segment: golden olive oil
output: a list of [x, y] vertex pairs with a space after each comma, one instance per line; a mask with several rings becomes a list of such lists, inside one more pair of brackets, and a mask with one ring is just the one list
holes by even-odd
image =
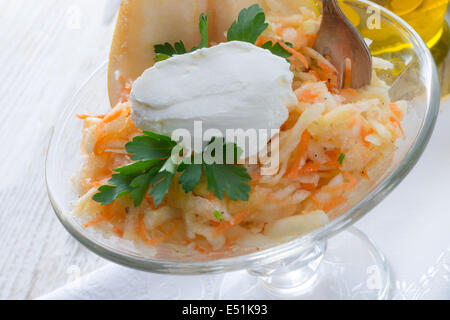
[[[422, 38], [432, 52], [437, 63], [441, 62], [447, 54], [449, 47], [449, 32], [447, 23], [445, 21], [445, 16], [449, 0], [372, 0], [373, 2], [385, 7], [399, 16], [409, 24]], [[362, 31], [364, 36], [374, 40], [378, 40], [379, 45], [378, 48], [379, 53], [393, 51], [401, 50], [405, 48], [405, 44], [398, 40], [394, 41], [395, 36], [392, 35], [397, 31], [387, 28], [383, 28], [383, 33], [372, 31], [368, 25], [366, 30]], [[356, 20], [354, 11], [343, 3], [341, 4], [343, 11], [352, 22], [357, 25], [362, 22]]]

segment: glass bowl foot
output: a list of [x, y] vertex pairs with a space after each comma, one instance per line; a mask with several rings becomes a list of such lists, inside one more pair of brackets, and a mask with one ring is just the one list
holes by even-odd
[[297, 257], [283, 260], [275, 265], [261, 267], [245, 271], [225, 275], [219, 291], [219, 299], [372, 299], [388, 299], [390, 280], [389, 267], [383, 255], [366, 235], [354, 227], [350, 227], [345, 231], [328, 240], [328, 243], [319, 243], [312, 249], [302, 253]]

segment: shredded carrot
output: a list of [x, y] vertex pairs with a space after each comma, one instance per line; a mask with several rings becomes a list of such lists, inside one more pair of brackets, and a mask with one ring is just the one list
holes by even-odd
[[317, 98], [317, 94], [312, 92], [308, 89], [307, 89], [297, 94], [297, 98], [299, 102], [307, 102], [311, 103], [315, 102], [313, 100]]
[[282, 37], [284, 32], [286, 29], [287, 28], [277, 28], [275, 33], [279, 36]]
[[213, 192], [210, 192], [208, 196], [208, 200], [211, 201], [216, 200], [217, 198]]
[[192, 241], [188, 239], [185, 239], [181, 242], [186, 246], [187, 246], [191, 244], [192, 242]]
[[330, 90], [336, 88], [337, 88], [338, 84], [338, 79], [336, 74], [334, 73], [332, 74], [328, 74], [324, 80], [327, 81], [326, 84], [328, 89]]
[[311, 174], [319, 171], [321, 166], [321, 163], [317, 162], [312, 162], [305, 164], [298, 172], [298, 174]]
[[258, 233], [262, 233], [260, 234], [264, 233], [265, 229], [268, 224], [267, 222], [264, 222], [263, 226], [260, 232]]
[[290, 178], [295, 178], [299, 175], [300, 165], [303, 158], [307, 150], [311, 136], [308, 130], [305, 130], [302, 135], [301, 138], [300, 142], [297, 148], [297, 154], [295, 159], [292, 165], [288, 171], [286, 175]]
[[[313, 47], [314, 44], [316, 40], [317, 36], [316, 34], [304, 34], [304, 35], [308, 40], [308, 47]], [[300, 32], [299, 35], [301, 35]]]
[[97, 156], [98, 156], [104, 153], [106, 143], [107, 139], [107, 135], [103, 134], [97, 139], [93, 149], [93, 153]]
[[355, 179], [353, 175], [346, 171], [343, 171], [343, 173], [349, 182], [338, 185], [332, 186], [325, 186], [320, 190], [327, 192], [331, 192], [343, 190], [348, 190], [350, 191], [354, 189], [357, 184], [357, 180]]
[[121, 91], [120, 98], [120, 102], [123, 103], [127, 102], [129, 100], [129, 96], [131, 92], [131, 86], [127, 87], [123, 87]]
[[298, 60], [293, 58], [294, 57], [291, 57], [287, 59], [291, 62], [291, 63], [296, 69], [300, 69], [300, 71], [303, 67], [303, 66]]
[[362, 177], [366, 179], [370, 179], [370, 178], [366, 170], [364, 170], [360, 173], [361, 177]]
[[87, 228], [97, 225], [102, 222], [106, 221], [106, 219], [101, 215], [98, 216], [89, 222], [83, 225], [84, 228]]
[[224, 248], [221, 250], [229, 250], [237, 241], [240, 237], [239, 236], [236, 236], [232, 237], [227, 237], [226, 241], [225, 242]]
[[147, 194], [145, 195], [145, 199], [149, 206], [154, 210], [156, 210], [160, 208], [164, 205], [164, 202], [162, 203], [158, 206], [155, 205], [154, 200], [154, 199]]
[[252, 181], [256, 181], [261, 179], [262, 176], [261, 175], [258, 171], [257, 173], [252, 174], [251, 177]]
[[282, 41], [278, 41], [278, 42], [283, 48], [284, 49], [290, 53], [301, 62], [302, 62], [306, 69], [310, 68], [309, 67], [309, 65], [308, 61], [305, 56], [301, 53], [292, 48], [291, 48]]
[[250, 210], [244, 210], [233, 216], [233, 225], [237, 225], [241, 223], [250, 213]]
[[[122, 134], [132, 132], [126, 128], [135, 128], [133, 123], [128, 119], [130, 119], [131, 111], [130, 107], [129, 107], [125, 109], [124, 108], [115, 110], [106, 115], [101, 122], [97, 125], [96, 132], [97, 139], [93, 149], [93, 153], [98, 156], [104, 153], [108, 142], [115, 139], [121, 140]], [[122, 116], [124, 116], [127, 118], [125, 122], [123, 127], [113, 134], [109, 134], [105, 130], [105, 126], [109, 123], [117, 119]]]
[[175, 233], [176, 229], [176, 227], [173, 227], [168, 233], [161, 237], [152, 239], [147, 242], [149, 245], [154, 246], [159, 244], [160, 243], [165, 241], [169, 238]]
[[334, 74], [335, 72], [335, 70], [333, 69], [327, 64], [322, 61], [318, 60], [320, 61], [317, 61], [317, 64], [325, 73], [330, 74]]
[[302, 189], [309, 191], [314, 191], [316, 187], [315, 184], [311, 183], [302, 183], [301, 186]]
[[220, 222], [216, 220], [209, 220], [211, 226], [216, 227], [218, 227], [220, 224]]
[[368, 147], [372, 144], [370, 142], [366, 141], [366, 137], [371, 134], [375, 132], [373, 128], [367, 128], [363, 126], [361, 129], [361, 138], [366, 147]]
[[353, 128], [360, 120], [360, 115], [358, 114], [354, 114], [353, 116], [348, 119], [348, 123], [349, 127]]
[[119, 221], [124, 219], [124, 216], [120, 212], [122, 208], [119, 208], [120, 204], [116, 203], [111, 203], [113, 204], [106, 205], [102, 207], [102, 210], [99, 216], [98, 216], [88, 223], [84, 225], [85, 229], [90, 227], [106, 221], [111, 222]]
[[325, 153], [329, 158], [333, 160], [337, 160], [338, 159], [341, 152], [340, 151], [336, 149], [331, 149], [333, 150], [329, 150], [325, 151]]
[[224, 233], [228, 230], [233, 227], [233, 224], [228, 221], [224, 221], [217, 227], [215, 229], [213, 233], [213, 236], [216, 237]]
[[260, 38], [265, 39], [261, 41], [271, 41], [274, 43], [279, 43], [280, 46], [284, 49], [291, 54], [301, 62], [302, 62], [306, 69], [309, 69], [309, 65], [308, 61], [305, 56], [301, 53], [285, 44], [285, 42], [280, 39], [279, 39], [272, 37], [264, 37], [266, 36]]
[[358, 182], [356, 178], [350, 173], [346, 171], [343, 172], [345, 176], [349, 181], [350, 184], [349, 185], [350, 190], [354, 189], [355, 185], [356, 186]]
[[354, 96], [358, 94], [358, 93], [355, 89], [347, 87], [339, 90], [340, 93], [344, 93]]
[[202, 253], [208, 253], [212, 252], [212, 248], [213, 249], [209, 243], [205, 245], [209, 246], [207, 247], [202, 247], [197, 244], [195, 244], [194, 249], [199, 252]]
[[329, 150], [324, 153], [331, 159], [328, 162], [324, 163], [324, 166], [329, 167], [336, 167], [338, 168], [342, 166], [341, 164], [338, 160], [341, 153], [339, 150], [333, 149], [335, 150]]
[[144, 220], [144, 214], [139, 214], [138, 218], [137, 233], [140, 237], [143, 242], [147, 242], [148, 240], [147, 235], [146, 228]]
[[343, 166], [338, 162], [340, 156], [342, 152], [340, 150], [334, 149], [333, 150], [329, 150], [324, 153], [330, 158], [330, 161], [327, 162], [323, 165], [335, 167], [339, 167]]
[[126, 78], [122, 75], [119, 76], [119, 81], [122, 87], [126, 87], [127, 83], [127, 82]]
[[311, 199], [312, 201], [315, 206], [319, 209], [323, 210], [323, 206], [322, 205], [317, 199], [314, 194], [313, 196], [312, 194]]
[[144, 214], [139, 214], [138, 218], [137, 233], [140, 237], [142, 241], [151, 246], [154, 246], [166, 240], [171, 237], [174, 233], [176, 229], [176, 226], [171, 229], [168, 233], [161, 237], [152, 239], [148, 239], [147, 232], [144, 220]]
[[400, 130], [401, 131], [403, 136], [405, 136], [405, 133], [400, 122], [400, 121], [393, 117], [390, 117], [390, 121], [396, 125]]
[[321, 188], [321, 191], [329, 192], [333, 192], [343, 190], [347, 190], [349, 186], [349, 185], [345, 183], [343, 184], [332, 186], [325, 186]]
[[398, 106], [396, 103], [390, 103], [390, 105], [389, 105], [392, 112], [398, 120], [403, 118], [403, 112]]
[[345, 59], [345, 63], [344, 82], [344, 88], [349, 88], [351, 87], [352, 75], [352, 63], [351, 59], [347, 58]]
[[329, 201], [328, 203], [323, 206], [323, 210], [326, 212], [328, 212], [340, 205], [347, 202], [348, 199], [345, 197], [341, 196], [337, 196]]
[[105, 219], [106, 220], [110, 221], [114, 216], [113, 208], [113, 204], [109, 204], [109, 205], [104, 206], [101, 214]]
[[102, 119], [107, 115], [98, 115], [82, 114], [77, 114], [76, 117], [81, 120], [86, 120], [88, 118], [93, 118]]
[[216, 237], [224, 233], [228, 230], [234, 226], [238, 225], [250, 214], [250, 210], [244, 210], [244, 211], [237, 213], [239, 214], [234, 215], [232, 221], [224, 221], [217, 227], [215, 229], [212, 236]]
[[121, 229], [116, 226], [115, 225], [112, 229], [113, 232], [121, 238], [123, 238], [124, 234], [124, 230]]
[[103, 119], [103, 123], [109, 123], [119, 118], [122, 114], [123, 109], [116, 109], [115, 111], [110, 113]]
[[342, 166], [337, 160], [331, 160], [333, 161], [329, 161], [323, 164], [325, 167], [329, 167], [338, 168]]
[[320, 80], [320, 76], [318, 74], [315, 70], [309, 70], [309, 73], [315, 77], [317, 81]]

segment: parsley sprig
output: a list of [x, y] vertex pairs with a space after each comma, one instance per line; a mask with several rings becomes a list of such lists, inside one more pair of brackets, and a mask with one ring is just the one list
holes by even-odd
[[[183, 41], [179, 41], [172, 45], [167, 42], [164, 44], [159, 44], [154, 46], [155, 53], [156, 55], [154, 60], [157, 62], [165, 60], [175, 55], [179, 55], [184, 54], [188, 52]], [[201, 37], [201, 41], [199, 45], [191, 49], [189, 52], [195, 51], [199, 49], [208, 47], [209, 41], [208, 26], [208, 22], [209, 16], [202, 13], [199, 19], [199, 28]]]
[[239, 14], [238, 19], [234, 21], [227, 33], [227, 41], [241, 41], [248, 42], [254, 44], [257, 40], [260, 35], [267, 29], [269, 25], [266, 21], [264, 10], [257, 4], [256, 4], [242, 10]]
[[[248, 42], [252, 44], [255, 44], [260, 35], [267, 29], [269, 25], [266, 21], [266, 17], [263, 9], [257, 4], [255, 4], [246, 9], [243, 9], [240, 13], [238, 18], [232, 25], [228, 31], [227, 36], [227, 41], [241, 41]], [[272, 40], [262, 44], [262, 48], [266, 49], [283, 58], [288, 58], [292, 54], [287, 51], [278, 43], [273, 44]], [[292, 46], [292, 45], [287, 43], [287, 45]]]
[[[229, 158], [228, 150], [231, 150], [230, 145], [224, 142], [223, 138], [214, 138], [208, 145], [200, 157], [200, 161], [195, 161], [199, 156], [195, 155], [189, 159], [190, 164], [182, 163], [177, 170], [184, 173], [179, 177], [179, 182], [186, 193], [192, 192], [200, 182], [204, 175], [207, 183], [207, 187], [217, 198], [222, 199], [227, 195], [231, 200], [235, 201], [239, 200], [248, 201], [251, 189], [248, 183], [251, 179], [246, 168], [235, 164], [242, 154], [242, 150], [232, 143], [232, 152], [233, 158]], [[215, 151], [221, 148], [223, 157], [219, 163], [210, 163], [206, 158], [206, 153], [215, 158]], [[201, 162], [201, 165], [195, 163]]]
[[[263, 8], [256, 4], [244, 9], [240, 12], [237, 20], [233, 22], [227, 33], [227, 41], [241, 41], [255, 44], [260, 35], [267, 29], [269, 25], [266, 21], [266, 17]], [[208, 27], [208, 15], [201, 13], [199, 21], [199, 28], [201, 36], [201, 41], [199, 46], [195, 47], [188, 52], [182, 40], [173, 45], [167, 42], [164, 44], [159, 44], [154, 46], [156, 56], [155, 61], [157, 62], [165, 60], [175, 55], [179, 55], [194, 51], [199, 49], [208, 47], [209, 42]], [[292, 55], [282, 47], [279, 43], [273, 44], [272, 40], [262, 44], [262, 48], [267, 49], [274, 54], [286, 59]]]
[[[172, 160], [172, 151], [178, 144], [166, 136], [146, 131], [142, 135], [136, 137], [124, 147], [135, 162], [131, 164], [114, 170], [115, 173], [106, 185], [101, 186], [93, 197], [94, 201], [107, 205], [119, 198], [128, 195], [136, 207], [140, 206], [148, 193], [157, 206], [161, 204], [168, 192], [177, 172], [181, 173], [178, 182], [186, 193], [192, 192], [201, 181], [204, 175], [207, 183], [207, 187], [217, 198], [222, 199], [227, 195], [232, 200], [240, 200], [247, 201], [250, 193], [250, 187], [248, 183], [251, 179], [245, 167], [234, 164], [225, 164], [227, 145], [221, 140], [217, 140], [215, 146], [223, 147], [224, 161], [220, 163], [207, 164], [204, 155], [200, 155], [200, 164], [195, 164], [194, 157], [178, 165]], [[239, 149], [234, 145], [234, 163], [236, 163], [239, 156]], [[211, 142], [208, 147], [212, 146]]]

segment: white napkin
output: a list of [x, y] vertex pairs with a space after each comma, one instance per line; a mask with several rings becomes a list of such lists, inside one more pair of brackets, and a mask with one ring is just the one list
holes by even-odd
[[109, 264], [86, 276], [74, 281], [67, 285], [49, 294], [39, 298], [38, 300], [120, 300], [185, 299], [216, 299], [217, 284], [221, 282], [222, 275], [195, 276], [180, 276], [160, 275], [139, 271], [113, 264]]
[[[392, 299], [450, 299], [450, 139], [450, 96], [442, 101], [440, 114], [435, 132], [421, 160], [401, 185], [375, 209], [356, 225], [364, 231], [374, 240], [385, 254], [391, 265], [393, 281]], [[153, 274], [137, 271], [111, 264], [77, 281], [41, 298], [42, 299], [216, 299], [223, 275], [198, 276], [170, 276]]]

